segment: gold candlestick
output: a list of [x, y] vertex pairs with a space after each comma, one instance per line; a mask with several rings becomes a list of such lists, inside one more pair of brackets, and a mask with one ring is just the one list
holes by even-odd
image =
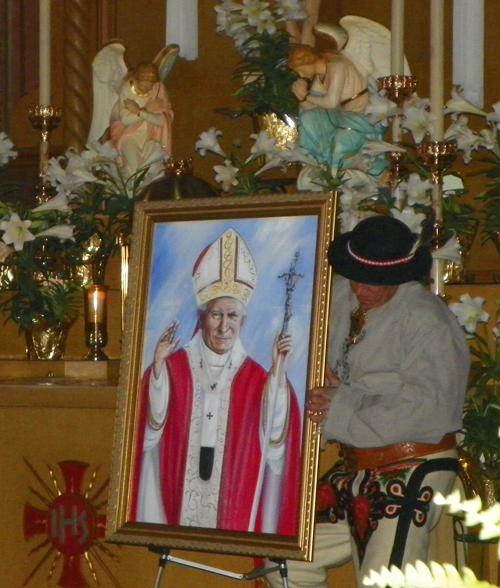
[[128, 292], [128, 285], [130, 261], [130, 235], [125, 233], [120, 233], [117, 237], [117, 243], [120, 248], [121, 266], [121, 322], [122, 332], [124, 331], [125, 325], [125, 311]]
[[41, 137], [39, 167], [39, 183], [36, 188], [38, 192], [36, 198], [39, 204], [43, 203], [50, 199], [52, 196], [49, 192], [51, 188], [50, 184], [45, 183], [49, 157], [49, 133], [56, 129], [61, 120], [62, 110], [63, 109], [45, 105], [39, 105], [28, 108], [29, 119], [33, 127], [40, 132]]
[[418, 85], [418, 80], [415, 76], [397, 75], [391, 75], [383, 77], [377, 79], [379, 90], [385, 90], [388, 99], [396, 103], [399, 108], [401, 108], [405, 102], [411, 98], [415, 92]]
[[107, 296], [108, 286], [92, 285], [84, 288], [84, 305], [86, 345], [90, 350], [85, 359], [96, 361], [109, 359], [101, 349], [106, 346], [108, 341], [107, 324]]
[[[445, 172], [453, 163], [455, 159], [458, 145], [454, 142], [432, 141], [428, 143], [422, 143], [417, 146], [417, 157], [425, 167], [429, 169], [433, 186], [432, 191], [433, 231], [431, 244], [433, 249], [437, 250], [445, 244], [444, 230], [443, 197], [443, 177]], [[444, 294], [444, 260], [435, 259], [432, 267], [433, 287], [434, 293], [441, 296]]]
[[[379, 90], [384, 90], [388, 99], [395, 103], [400, 110], [403, 107], [404, 103], [411, 98], [416, 90], [418, 84], [418, 80], [415, 76], [395, 75], [383, 77], [377, 79]], [[392, 191], [398, 203], [400, 199], [400, 195], [398, 186], [401, 181], [406, 170], [404, 164], [405, 158], [405, 154], [400, 152], [394, 152], [390, 154], [391, 166], [389, 171], [390, 175], [390, 183]], [[402, 127], [401, 126], [401, 112], [394, 116], [392, 123], [392, 142], [397, 145], [401, 142]]]

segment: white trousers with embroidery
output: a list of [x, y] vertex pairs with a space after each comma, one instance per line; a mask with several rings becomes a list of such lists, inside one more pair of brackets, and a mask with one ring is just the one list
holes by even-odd
[[[364, 547], [365, 551], [360, 564], [358, 545], [355, 540], [347, 517], [334, 523], [328, 522], [317, 523], [315, 529], [313, 562], [287, 561], [288, 579], [289, 588], [328, 588], [327, 578], [328, 570], [342, 565], [353, 559], [358, 588], [363, 587], [363, 578], [368, 575], [370, 570], [380, 571], [383, 566], [388, 567], [393, 564], [401, 568], [408, 563], [414, 563], [418, 560], [427, 562], [431, 531], [438, 523], [443, 508], [430, 501], [425, 506], [425, 514], [420, 513], [419, 523], [415, 525], [415, 501], [401, 496], [400, 507], [396, 516], [384, 516], [376, 521], [375, 527]], [[451, 491], [457, 474], [448, 468], [458, 453], [454, 450], [431, 455], [413, 468], [406, 476], [408, 494], [425, 492], [425, 488], [431, 488], [433, 496], [437, 491], [446, 496]], [[363, 484], [372, 470], [363, 470], [356, 473], [350, 485], [350, 497], [354, 498], [364, 494]], [[277, 571], [266, 576], [273, 588], [283, 588], [283, 580]], [[394, 480], [386, 469], [381, 491], [387, 492], [388, 487]], [[412, 477], [418, 488], [410, 486]], [[276, 564], [265, 562], [270, 567]], [[408, 522], [405, 526], [403, 518]]]

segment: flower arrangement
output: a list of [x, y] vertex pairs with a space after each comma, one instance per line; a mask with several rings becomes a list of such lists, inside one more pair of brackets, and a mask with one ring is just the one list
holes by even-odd
[[[442, 565], [432, 562], [428, 565], [418, 560], [415, 565], [407, 564], [402, 570], [394, 566], [384, 567], [379, 571], [372, 570], [363, 580], [364, 586], [375, 586], [379, 588], [385, 588], [389, 585], [393, 588], [497, 588], [496, 585], [477, 579], [473, 571], [468, 568], [463, 568], [460, 574], [453, 565], [446, 563]], [[465, 526], [472, 527], [479, 525], [478, 540], [488, 540], [500, 537], [500, 503], [497, 502], [488, 508], [484, 508], [479, 497], [464, 501], [458, 488], [446, 497], [438, 492], [433, 499], [436, 504], [443, 506], [448, 506], [449, 513], [463, 517]]]
[[[475, 197], [480, 202], [484, 205], [481, 213], [483, 241], [493, 240], [497, 247], [500, 243], [498, 239], [500, 228], [500, 184], [498, 180], [500, 173], [500, 102], [492, 105], [493, 112], [487, 113], [475, 107], [460, 96], [459, 92], [455, 91], [452, 99], [448, 104], [448, 110], [452, 115], [452, 124], [446, 132], [446, 138], [456, 141], [459, 149], [463, 155], [463, 160], [466, 165], [471, 164], [480, 168], [475, 171], [471, 172], [469, 176], [480, 175], [485, 175], [488, 180], [484, 191]], [[478, 131], [469, 128], [469, 118], [467, 114], [486, 121], [486, 126]]]
[[470, 568], [463, 568], [461, 575], [454, 566], [446, 563], [442, 565], [432, 562], [428, 565], [421, 561], [417, 561], [415, 565], [407, 564], [402, 570], [393, 565], [389, 568], [384, 567], [378, 572], [371, 570], [369, 575], [363, 579], [363, 585], [368, 586], [375, 586], [379, 588], [419, 588], [497, 588], [493, 585], [478, 579]]
[[[450, 309], [457, 317], [469, 340], [472, 360], [471, 367], [471, 375], [468, 385], [468, 393], [464, 410], [463, 423], [463, 438], [460, 444], [474, 460], [482, 460], [485, 467], [498, 470], [500, 459], [500, 441], [498, 434], [500, 423], [500, 351], [499, 342], [500, 332], [498, 328], [500, 313], [500, 308], [496, 310], [495, 325], [488, 333], [488, 322], [491, 316], [481, 308], [485, 301], [482, 297], [471, 298], [469, 294], [463, 294], [460, 298], [460, 302], [449, 304]], [[479, 323], [483, 328], [483, 335], [477, 332]], [[496, 301], [499, 308], [500, 301]]]
[[285, 23], [292, 20], [303, 20], [308, 17], [301, 0], [274, 0], [270, 2], [259, 0], [245, 0], [241, 2], [222, 0], [215, 8], [217, 15], [217, 32], [222, 33], [233, 39], [236, 48], [242, 57], [235, 71], [235, 78], [242, 81], [242, 85], [233, 96], [242, 100], [245, 106], [239, 113], [261, 113], [273, 112], [281, 114], [290, 114], [296, 111], [298, 103], [291, 91], [291, 87], [296, 76], [287, 66], [287, 58], [290, 45], [289, 36], [284, 27]]
[[233, 143], [231, 152], [228, 154], [224, 151], [219, 142], [222, 132], [213, 127], [206, 131], [201, 133], [195, 147], [203, 157], [208, 152], [224, 160], [224, 165], [214, 165], [215, 181], [220, 184], [223, 191], [235, 195], [248, 195], [275, 192], [275, 183], [267, 179], [264, 174], [267, 170], [279, 168], [284, 172], [287, 165], [293, 162], [300, 162], [311, 163], [301, 152], [297, 146], [291, 145], [286, 149], [280, 149], [277, 145], [276, 139], [264, 131], [249, 136], [254, 143], [251, 148], [249, 155], [245, 158], [239, 154], [242, 147], [240, 140]]
[[[57, 201], [70, 211], [71, 222], [74, 227], [74, 245], [65, 248], [64, 257], [66, 263], [71, 267], [79, 266], [85, 263], [92, 254], [105, 261], [117, 248], [117, 237], [122, 234], [129, 235], [131, 231], [134, 206], [147, 185], [164, 174], [163, 161], [164, 153], [155, 152], [146, 164], [129, 177], [125, 174], [119, 160], [119, 153], [108, 144], [93, 143], [79, 154], [69, 148], [63, 156], [50, 159], [46, 179], [55, 188], [57, 195], [52, 201]], [[94, 274], [94, 281], [98, 279]]]
[[[1, 270], [0, 291], [3, 295], [0, 305], [0, 310], [19, 325], [20, 331], [27, 331], [36, 322], [42, 321], [48, 328], [60, 322], [72, 323], [80, 312], [82, 281], [79, 273], [72, 270], [87, 262], [88, 244], [98, 251], [100, 257], [105, 259], [117, 248], [116, 239], [119, 234], [130, 234], [134, 206], [144, 188], [163, 172], [162, 158], [155, 154], [147, 164], [130, 177], [125, 176], [119, 162], [118, 152], [106, 145], [94, 144], [79, 154], [70, 148], [63, 156], [50, 159], [46, 179], [55, 189], [56, 195], [48, 201], [25, 211], [20, 205], [0, 201], [0, 256]], [[0, 137], [0, 158], [13, 157], [12, 144], [3, 133]]]
[[[8, 166], [9, 159], [15, 159], [17, 156], [17, 152], [13, 150], [14, 145], [5, 132], [0, 132], [0, 172]], [[7, 197], [8, 195], [16, 190], [16, 185], [12, 182], [4, 182], [0, 184], [0, 197]]]
[[[0, 262], [2, 266], [0, 285], [0, 292], [4, 295], [0, 305], [0, 311], [7, 313], [7, 318], [17, 323], [21, 331], [25, 331], [31, 327], [35, 318], [42, 319], [49, 327], [60, 321], [72, 322], [78, 314], [77, 294], [78, 288], [67, 277], [57, 258], [64, 249], [66, 243], [73, 239], [73, 227], [70, 223], [69, 208], [62, 206], [54, 199], [25, 212], [19, 204], [0, 201]], [[3, 133], [0, 143], [0, 159], [3, 145], [9, 149], [11, 158], [15, 156], [15, 152], [11, 152], [12, 144]], [[15, 188], [9, 187], [8, 194]]]

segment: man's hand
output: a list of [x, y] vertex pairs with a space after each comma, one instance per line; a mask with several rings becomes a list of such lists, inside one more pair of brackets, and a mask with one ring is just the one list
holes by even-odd
[[164, 362], [174, 351], [179, 342], [180, 338], [175, 338], [178, 326], [179, 326], [179, 321], [175, 320], [171, 324], [165, 331], [161, 337], [156, 347], [154, 355], [154, 374], [157, 379], [160, 375], [162, 366]]
[[313, 422], [318, 424], [323, 422], [326, 418], [330, 405], [336, 389], [341, 382], [338, 377], [333, 371], [329, 365], [327, 365], [325, 371], [326, 381], [327, 385], [322, 387], [314, 388], [308, 391], [306, 407], [308, 411], [308, 418]]

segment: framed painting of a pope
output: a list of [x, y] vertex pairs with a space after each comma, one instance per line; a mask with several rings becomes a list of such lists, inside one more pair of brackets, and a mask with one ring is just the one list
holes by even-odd
[[135, 211], [118, 410], [114, 447], [107, 538], [113, 542], [287, 559], [311, 559], [312, 550], [316, 476], [319, 452], [319, 430], [305, 416], [306, 390], [322, 383], [327, 333], [330, 281], [326, 252], [333, 235], [335, 199], [332, 193], [294, 194], [159, 201], [138, 204]]

